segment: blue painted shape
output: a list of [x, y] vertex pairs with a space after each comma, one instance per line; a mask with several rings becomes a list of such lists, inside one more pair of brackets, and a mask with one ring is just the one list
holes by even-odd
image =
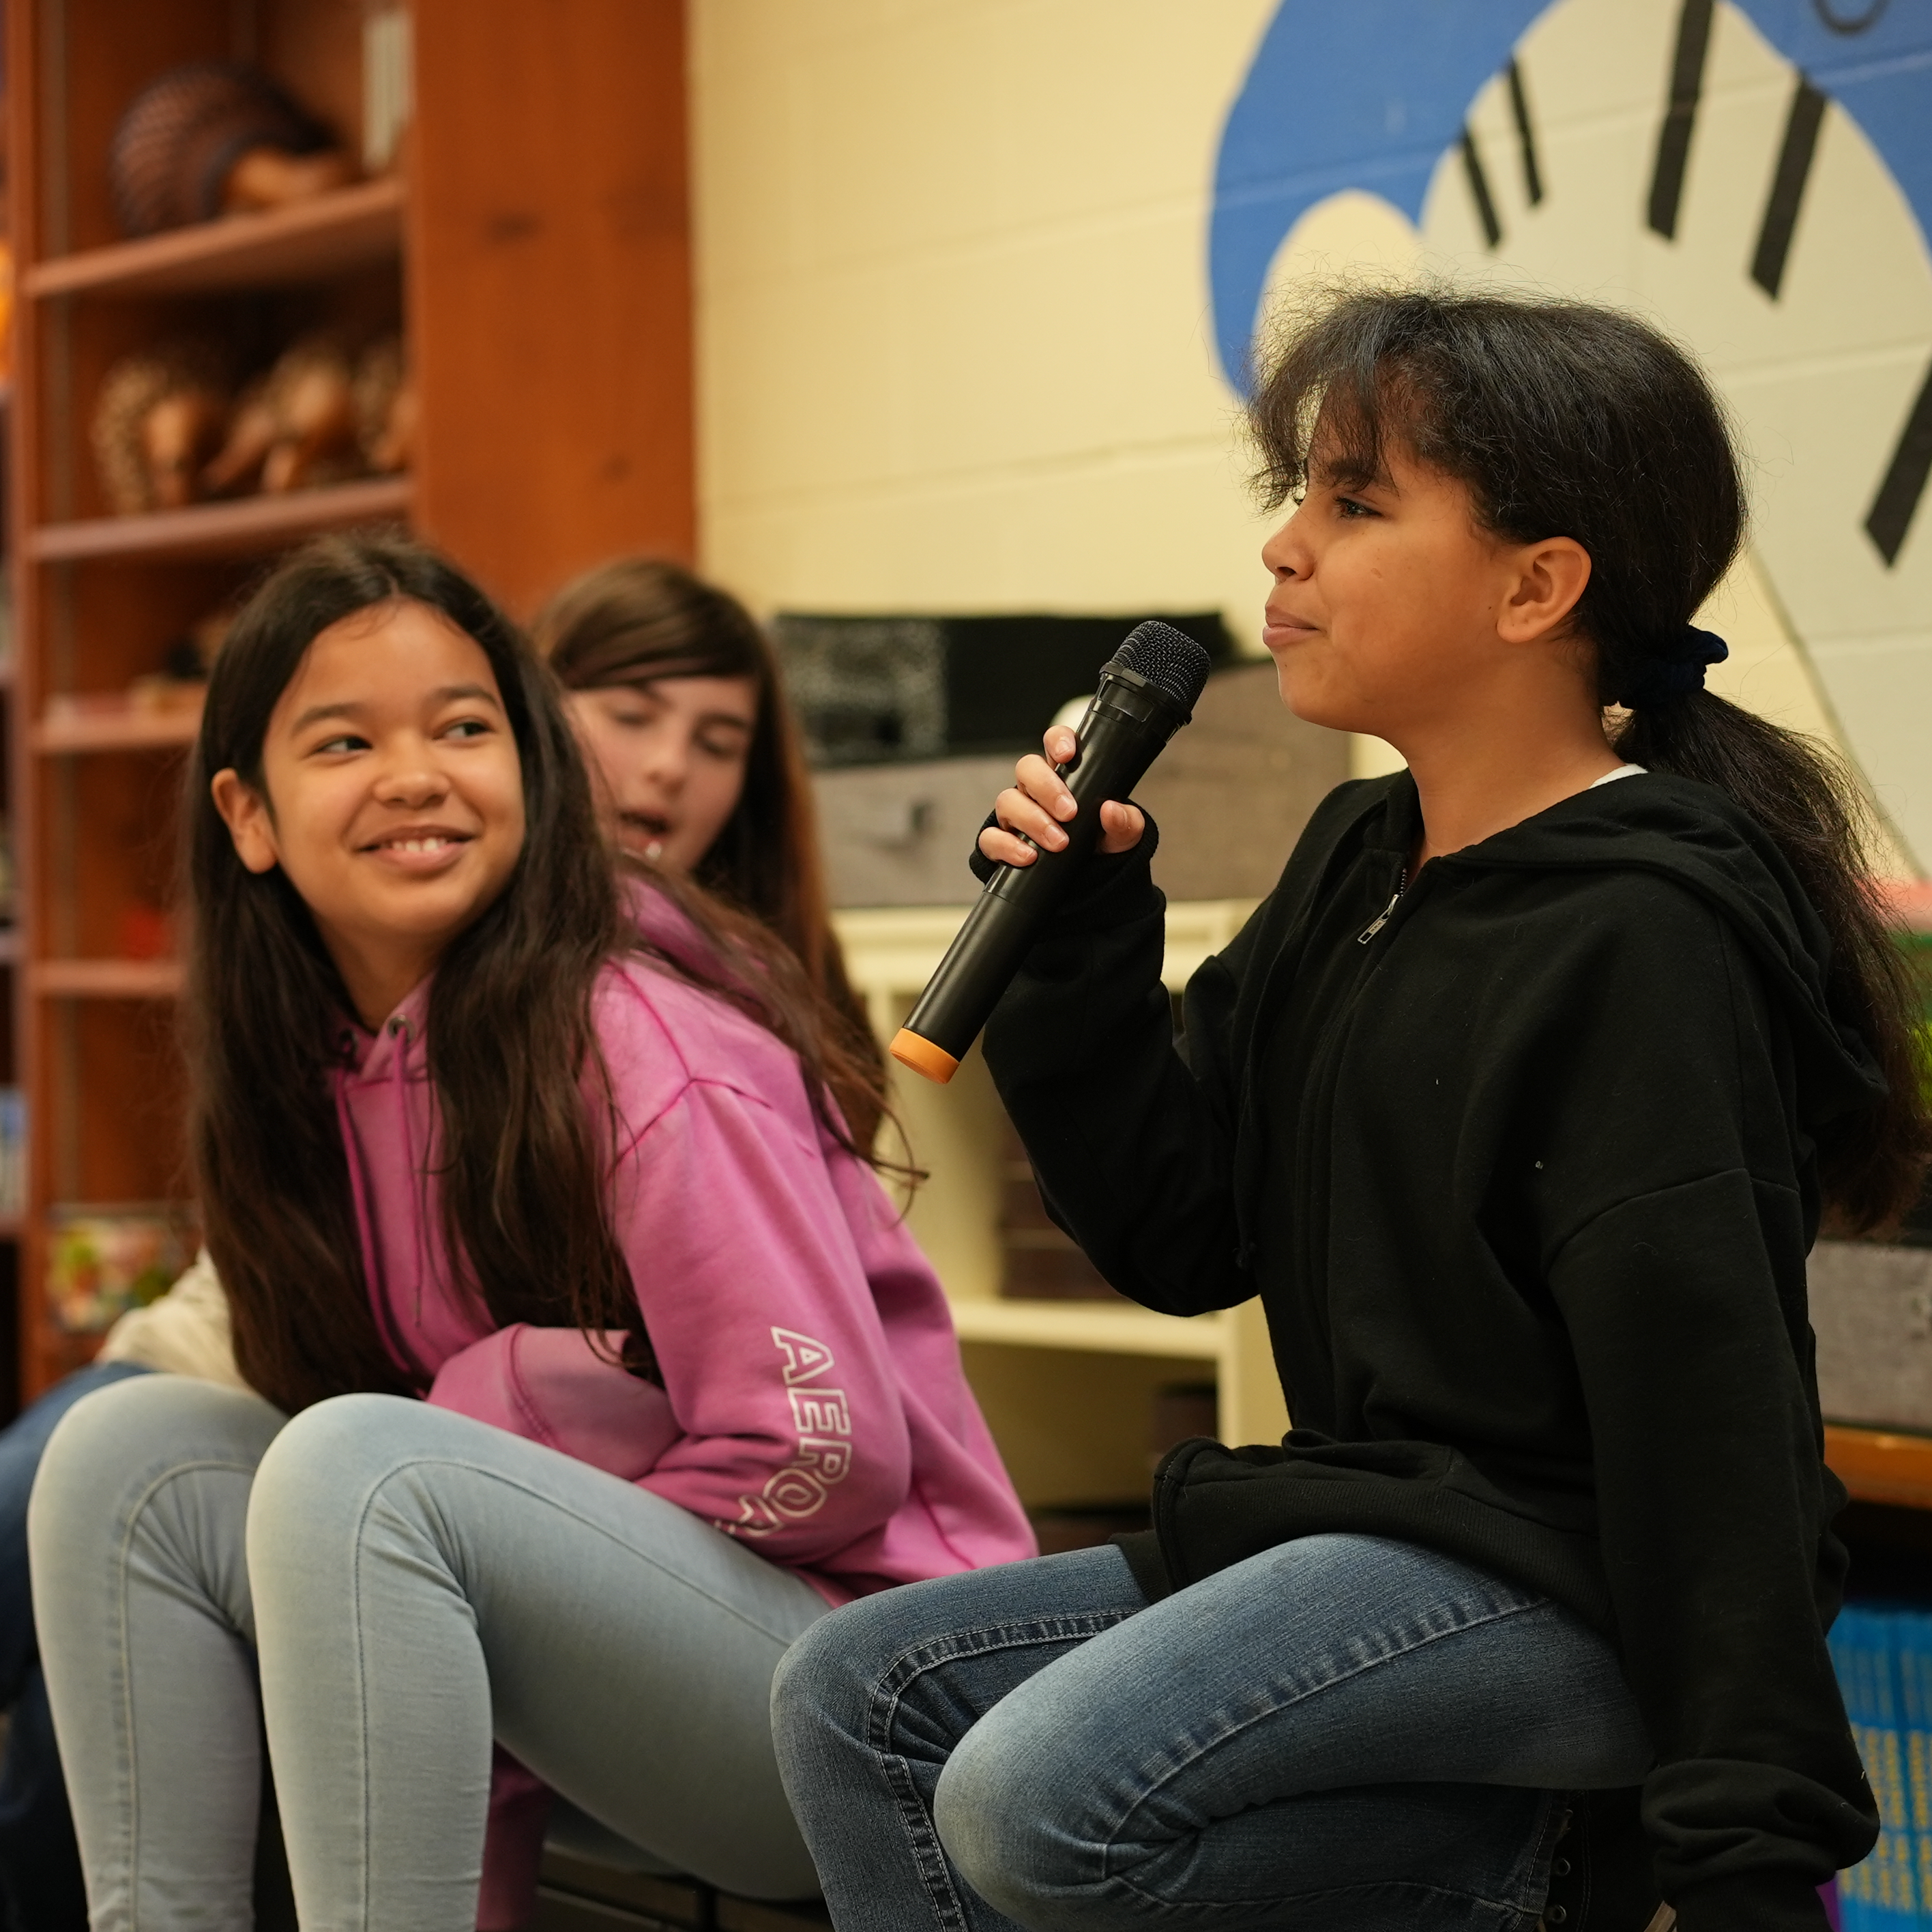
[[1285, 0], [1267, 30], [1224, 129], [1217, 164], [1210, 244], [1210, 273], [1218, 350], [1230, 380], [1239, 388], [1268, 267], [1281, 242], [1310, 206], [1346, 188], [1374, 192], [1417, 222], [1431, 176], [1444, 148], [1459, 137], [1469, 102], [1508, 58], [1514, 42], [1549, 4], [1544, 0]]
[[[1918, 0], [1894, 0], [1870, 28], [1855, 35], [1834, 33], [1823, 25], [1816, 0], [1738, 0], [1738, 3], [1767, 40], [1856, 119], [1894, 177], [1916, 216], [1922, 239], [1932, 245], [1932, 8]], [[1832, 0], [1832, 10], [1841, 16], [1863, 14], [1871, 0]]]
[[[1282, 0], [1228, 116], [1218, 154], [1209, 247], [1209, 274], [1218, 352], [1230, 381], [1241, 390], [1252, 334], [1269, 266], [1281, 242], [1308, 208], [1344, 188], [1376, 193], [1418, 224], [1429, 182], [1444, 152], [1460, 138], [1471, 103], [1551, 0]], [[1853, 36], [1832, 33], [1820, 20], [1815, 0], [1735, 0], [1768, 42], [1856, 118], [1900, 185], [1925, 237], [1932, 238], [1932, 8], [1921, 0], [1894, 0], [1871, 28]], [[1870, 0], [1831, 0], [1840, 14], [1864, 9]], [[1667, 76], [1659, 71], [1659, 115]]]

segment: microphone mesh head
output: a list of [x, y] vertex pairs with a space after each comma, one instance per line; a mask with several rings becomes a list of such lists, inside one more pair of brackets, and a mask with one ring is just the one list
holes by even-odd
[[1172, 626], [1156, 620], [1147, 620], [1135, 628], [1117, 651], [1112, 663], [1135, 671], [1177, 704], [1184, 712], [1191, 713], [1208, 676], [1211, 663], [1208, 652], [1196, 640]]

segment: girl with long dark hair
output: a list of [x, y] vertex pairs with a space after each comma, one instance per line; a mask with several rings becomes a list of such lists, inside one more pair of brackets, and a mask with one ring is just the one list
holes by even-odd
[[523, 1922], [549, 1790], [659, 1860], [757, 1894], [808, 1892], [813, 1875], [776, 1780], [766, 1706], [777, 1655], [829, 1606], [895, 1582], [1026, 1553], [1029, 1534], [962, 1376], [942, 1295], [867, 1166], [825, 1078], [824, 996], [782, 944], [667, 874], [620, 891], [559, 694], [535, 656], [476, 586], [433, 554], [397, 541], [326, 539], [284, 566], [248, 605], [214, 668], [190, 778], [191, 1140], [206, 1239], [228, 1292], [245, 1394], [160, 1376], [122, 1383], [78, 1405], [50, 1442], [32, 1506], [35, 1600], [96, 1928], [247, 1924], [262, 1720], [303, 1922], [449, 1932]]
[[[1273, 580], [1264, 637], [1298, 716], [1390, 741], [1408, 769], [1332, 793], [1244, 932], [1190, 981], [1178, 1049], [1160, 982], [1163, 902], [1148, 875], [1154, 830], [1130, 806], [1102, 807], [1102, 850], [994, 1016], [986, 1054], [1054, 1214], [1120, 1290], [1178, 1316], [1262, 1298], [1294, 1430], [1277, 1445], [1183, 1444], [1157, 1472], [1147, 1538], [908, 1589], [836, 1612], [788, 1655], [774, 1694], [782, 1763], [842, 1932], [937, 1928], [1431, 1928], [1578, 1932], [1810, 1932], [1826, 1923], [1815, 1887], [1872, 1846], [1876, 1819], [1825, 1648], [1846, 1564], [1832, 1528], [1844, 1492], [1823, 1464], [1804, 1262], [1822, 1216], [1848, 1232], [1880, 1227], [1911, 1198], [1931, 1142], [1901, 969], [1864, 868], [1856, 787], [1832, 757], [1704, 690], [1723, 644], [1691, 623], [1742, 542], [1744, 494], [1720, 410], [1690, 358], [1640, 320], [1590, 305], [1439, 293], [1348, 293], [1325, 301], [1280, 337], [1251, 405], [1268, 498], [1296, 506], [1262, 552]], [[1064, 842], [1072, 796], [1036, 757], [1000, 798], [982, 858], [1018, 864]]]
[[[820, 1044], [823, 1074], [856, 1146], [871, 1148], [886, 1111], [883, 1055], [848, 979], [824, 901], [809, 783], [770, 643], [738, 600], [672, 562], [632, 558], [601, 566], [560, 592], [536, 620], [537, 640], [566, 688], [566, 704], [584, 742], [600, 814], [616, 850], [662, 872], [697, 874], [712, 897], [755, 918], [789, 947], [824, 994], [828, 1024]], [[66, 1409], [94, 1389], [153, 1368], [236, 1382], [226, 1298], [205, 1252], [170, 1293], [118, 1323], [92, 1364], [62, 1380], [0, 1433], [0, 1705], [10, 1716], [0, 1775], [0, 1904], [40, 1932], [86, 1932], [85, 1893], [38, 1654], [32, 1609], [26, 1530], [28, 1497], [44, 1445]]]

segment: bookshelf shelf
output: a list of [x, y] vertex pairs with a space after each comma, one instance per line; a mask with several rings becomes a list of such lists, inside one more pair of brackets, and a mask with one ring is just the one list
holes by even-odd
[[406, 519], [412, 507], [412, 485], [409, 478], [394, 476], [131, 516], [88, 518], [32, 526], [24, 544], [28, 558], [39, 563], [116, 558], [238, 557], [278, 549], [310, 533], [364, 524]]
[[164, 1000], [177, 997], [182, 986], [182, 968], [178, 959], [165, 958], [148, 960], [102, 958], [43, 960], [31, 963], [27, 971], [30, 989], [38, 998], [54, 999], [107, 1000]]
[[404, 190], [400, 179], [392, 177], [346, 188], [304, 203], [268, 213], [236, 215], [142, 238], [58, 256], [31, 266], [22, 276], [22, 293], [31, 301], [88, 293], [123, 298], [206, 293], [319, 281], [400, 256]]
[[1084, 1350], [1216, 1361], [1226, 1348], [1229, 1323], [1218, 1313], [1184, 1318], [1160, 1314], [1130, 1304], [955, 1298], [951, 1304], [956, 1328], [962, 1340], [999, 1342], [1026, 1347]]
[[1856, 1501], [1932, 1509], [1932, 1437], [1827, 1424], [1825, 1431], [1826, 1462]]
[[202, 706], [198, 695], [192, 701], [163, 706], [146, 706], [114, 701], [82, 708], [52, 710], [32, 727], [28, 737], [30, 748], [39, 754], [56, 755], [111, 751], [178, 748], [192, 743], [199, 728]]

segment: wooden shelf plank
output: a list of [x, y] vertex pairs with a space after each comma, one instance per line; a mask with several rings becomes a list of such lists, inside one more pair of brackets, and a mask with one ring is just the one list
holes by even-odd
[[273, 212], [237, 215], [32, 264], [22, 274], [22, 293], [30, 300], [89, 292], [124, 297], [196, 293], [316, 281], [400, 255], [404, 193], [400, 178], [392, 177], [350, 187]]
[[962, 1340], [1116, 1354], [1145, 1354], [1218, 1361], [1225, 1339], [1226, 1319], [1216, 1313], [1186, 1319], [1162, 1315], [1134, 1306], [1097, 1302], [961, 1298], [950, 1302], [956, 1331]]
[[38, 997], [50, 998], [165, 999], [177, 997], [182, 986], [182, 967], [178, 959], [165, 958], [148, 960], [102, 958], [42, 960], [30, 963], [27, 971], [30, 989]]
[[318, 531], [406, 518], [412, 498], [410, 479], [400, 476], [125, 517], [94, 518], [38, 526], [27, 534], [26, 552], [34, 561], [51, 562], [122, 556], [243, 556], [275, 548]]
[[1855, 1500], [1932, 1508], [1932, 1437], [1827, 1424], [1825, 1430], [1826, 1460]]
[[[856, 988], [886, 999], [919, 994], [970, 910], [970, 904], [937, 907], [846, 908], [834, 910], [832, 920], [846, 957], [848, 974]], [[1252, 900], [1171, 901], [1167, 912], [1162, 977], [1171, 989], [1179, 990], [1206, 957], [1226, 946], [1255, 909]]]
[[28, 735], [30, 748], [36, 752], [49, 754], [183, 747], [192, 743], [199, 729], [202, 706], [199, 696], [190, 702], [163, 706], [122, 705], [118, 706], [56, 710], [34, 723]]

